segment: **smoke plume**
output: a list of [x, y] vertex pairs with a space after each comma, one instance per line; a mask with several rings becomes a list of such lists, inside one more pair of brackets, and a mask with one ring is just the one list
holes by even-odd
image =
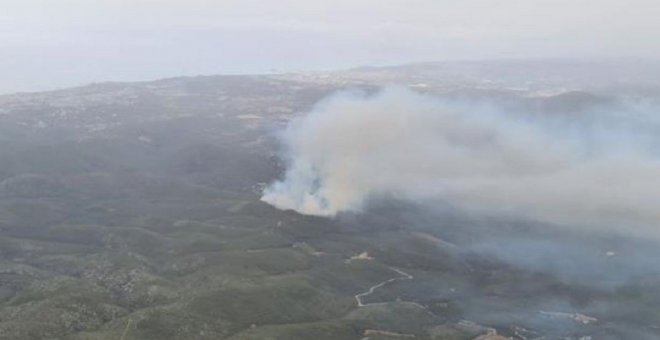
[[611, 227], [642, 228], [652, 227], [660, 222], [660, 160], [656, 151], [660, 141], [650, 108], [613, 105], [562, 115], [507, 109], [493, 103], [441, 99], [400, 88], [387, 88], [377, 94], [341, 93], [324, 100], [305, 116], [291, 122], [282, 135], [288, 165], [283, 179], [272, 184], [264, 191], [262, 200], [280, 209], [292, 209], [304, 214], [331, 216], [343, 211], [360, 211], [371, 198], [384, 195], [426, 203], [443, 202], [464, 209], [506, 214], [559, 224], [607, 225]]

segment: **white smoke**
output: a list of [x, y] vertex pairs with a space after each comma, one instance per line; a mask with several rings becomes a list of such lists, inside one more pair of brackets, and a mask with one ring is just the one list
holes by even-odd
[[561, 224], [595, 224], [654, 226], [660, 222], [660, 160], [652, 150], [656, 142], [652, 125], [634, 123], [649, 115], [610, 110], [577, 116], [549, 117], [531, 113], [527, 115], [508, 112], [493, 105], [452, 102], [398, 88], [389, 88], [375, 95], [342, 93], [325, 100], [306, 116], [292, 122], [283, 134], [283, 140], [288, 150], [289, 163], [283, 180], [274, 183], [264, 191], [262, 199], [280, 209], [292, 209], [304, 214], [331, 216], [344, 211], [359, 211], [372, 196], [385, 195], [424, 202], [444, 201], [461, 208], [492, 211]]

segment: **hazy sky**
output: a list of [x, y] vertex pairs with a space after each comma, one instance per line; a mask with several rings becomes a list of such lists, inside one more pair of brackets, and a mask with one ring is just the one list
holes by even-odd
[[308, 70], [435, 60], [546, 57], [660, 57], [660, 0], [335, 0], [329, 1], [307, 0], [260, 1], [254, 0], [0, 0], [0, 93], [46, 89], [107, 80], [136, 80], [181, 75]]

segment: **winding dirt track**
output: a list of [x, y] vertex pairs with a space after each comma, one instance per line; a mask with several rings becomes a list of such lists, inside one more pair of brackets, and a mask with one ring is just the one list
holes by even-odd
[[[400, 280], [411, 280], [415, 277], [399, 269], [392, 267], [387, 267], [393, 271], [401, 275], [396, 277], [388, 279], [370, 287], [367, 291], [355, 295], [355, 298], [359, 307], [369, 306], [370, 305], [378, 305], [383, 304], [388, 302], [368, 303], [363, 303], [362, 299], [367, 296], [371, 295], [375, 290], [384, 286], [392, 282]], [[419, 305], [420, 307], [424, 308], [423, 306]], [[413, 303], [417, 305], [419, 304]]]

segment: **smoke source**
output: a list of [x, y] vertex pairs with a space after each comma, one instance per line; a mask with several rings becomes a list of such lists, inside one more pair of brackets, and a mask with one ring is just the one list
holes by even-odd
[[359, 211], [371, 197], [386, 195], [425, 203], [444, 202], [463, 209], [493, 212], [560, 224], [623, 227], [632, 230], [651, 228], [660, 222], [660, 210], [656, 205], [660, 200], [660, 162], [654, 150], [658, 144], [657, 129], [648, 110], [615, 105], [572, 114], [554, 115], [503, 109], [493, 104], [446, 100], [416, 93], [402, 88], [388, 88], [374, 95], [340, 93], [321, 102], [307, 115], [291, 122], [282, 136], [287, 152], [288, 167], [283, 179], [272, 184], [264, 191], [262, 200], [280, 209], [292, 209], [304, 214], [331, 216], [344, 211]]

